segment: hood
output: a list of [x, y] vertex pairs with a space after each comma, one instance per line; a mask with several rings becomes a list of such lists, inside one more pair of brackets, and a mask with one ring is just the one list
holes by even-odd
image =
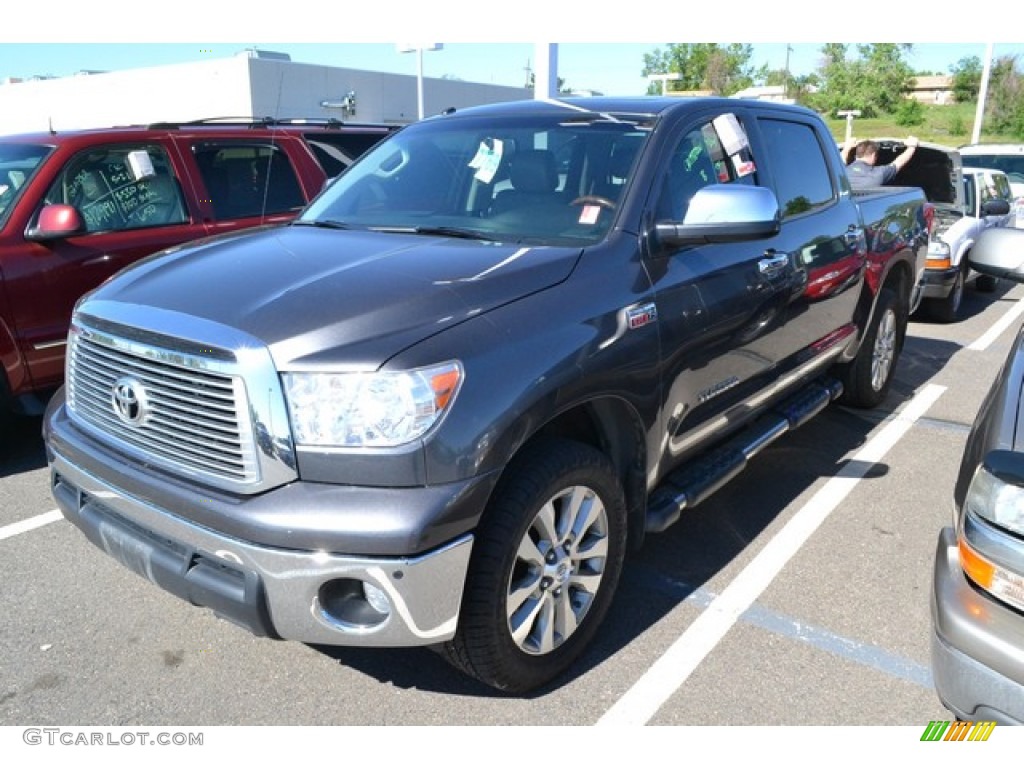
[[[926, 142], [921, 142], [910, 161], [896, 176], [892, 183], [896, 186], [920, 187], [925, 193], [927, 200], [940, 208], [963, 210], [962, 162], [958, 149]], [[879, 144], [878, 165], [888, 164], [906, 148], [903, 139], [874, 139]]]
[[567, 279], [579, 257], [580, 248], [535, 247], [407, 234], [331, 230], [293, 225], [201, 241], [160, 253], [124, 270], [91, 295], [90, 299], [163, 309], [216, 322], [245, 332], [267, 343], [280, 369], [309, 367], [338, 362], [373, 369], [404, 348], [467, 319]]

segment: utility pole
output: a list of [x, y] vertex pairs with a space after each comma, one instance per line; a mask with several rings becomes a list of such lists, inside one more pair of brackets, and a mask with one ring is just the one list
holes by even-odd
[[988, 43], [986, 49], [986, 54], [980, 86], [971, 142], [975, 144], [980, 142], [980, 137], [991, 70], [991, 66], [993, 55], [993, 43]]
[[790, 54], [792, 51], [792, 45], [787, 43], [786, 46], [786, 51], [784, 73], [784, 93], [783, 95], [785, 99], [789, 98], [790, 67]]

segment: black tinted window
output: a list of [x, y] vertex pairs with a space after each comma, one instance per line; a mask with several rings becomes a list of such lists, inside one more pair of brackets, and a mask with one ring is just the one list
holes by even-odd
[[760, 125], [765, 141], [765, 149], [769, 155], [775, 179], [776, 194], [784, 217], [796, 215], [818, 208], [831, 202], [834, 196], [830, 173], [816, 133], [812, 127], [802, 123], [771, 119], [760, 119]]
[[358, 157], [384, 138], [387, 134], [382, 133], [348, 134], [308, 134], [304, 137], [319, 162], [324, 169], [328, 177], [336, 176], [346, 169]]
[[218, 220], [251, 217], [297, 210], [303, 207], [306, 202], [294, 169], [289, 159], [280, 148], [270, 145], [242, 144], [212, 142], [192, 148]]

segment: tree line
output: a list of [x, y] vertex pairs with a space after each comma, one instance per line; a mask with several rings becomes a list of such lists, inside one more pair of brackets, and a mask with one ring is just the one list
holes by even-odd
[[[821, 48], [820, 64], [813, 73], [794, 77], [787, 71], [752, 65], [753, 45], [698, 43], [694, 44], [669, 44], [644, 55], [643, 76], [677, 74], [679, 79], [651, 83], [648, 93], [660, 93], [663, 86], [669, 91], [709, 91], [725, 97], [755, 85], [779, 85], [796, 102], [833, 117], [838, 110], [860, 110], [862, 117], [893, 116], [902, 124], [913, 125], [923, 121], [924, 105], [909, 97], [915, 76], [934, 73], [915, 73], [907, 61], [913, 44], [884, 43], [855, 45], [828, 43]], [[1024, 138], [1024, 78], [1016, 56], [1002, 56], [994, 61], [991, 69], [984, 121], [987, 131]], [[954, 97], [959, 102], [977, 102], [982, 74], [982, 62], [977, 56], [962, 59], [949, 67]]]

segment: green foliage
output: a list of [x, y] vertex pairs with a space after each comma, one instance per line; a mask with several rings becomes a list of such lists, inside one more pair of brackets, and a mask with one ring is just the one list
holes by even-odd
[[[697, 43], [693, 44], [669, 44], [665, 50], [657, 49], [644, 55], [643, 76], [678, 73], [680, 79], [666, 82], [666, 88], [670, 91], [709, 90], [721, 95], [728, 95], [753, 85], [756, 76], [766, 74], [763, 68], [757, 71], [748, 63], [754, 51], [752, 45], [735, 43], [724, 45], [713, 43]], [[649, 88], [648, 93], [660, 93], [661, 85], [655, 82]]]
[[958, 111], [953, 111], [949, 116], [948, 128], [950, 135], [963, 135], [968, 133], [968, 129], [966, 121], [962, 112]]
[[957, 102], [972, 102], [977, 100], [979, 92], [982, 73], [982, 64], [980, 59], [976, 56], [962, 58], [951, 70], [953, 80], [952, 89], [954, 97]]
[[897, 109], [895, 115], [896, 123], [901, 126], [917, 126], [921, 125], [925, 122], [924, 109], [922, 103], [912, 98], [908, 98], [903, 100]]
[[1017, 67], [1017, 56], [1004, 56], [997, 60], [992, 67], [985, 121], [989, 128], [1009, 135], [1017, 139], [1024, 139], [1024, 78]]
[[819, 91], [808, 99], [809, 106], [833, 115], [837, 110], [860, 110], [864, 118], [894, 112], [911, 89], [913, 72], [902, 56], [911, 50], [910, 44], [883, 43], [858, 45], [856, 58], [848, 58], [849, 45], [830, 42], [822, 47], [823, 63], [819, 71], [821, 85]]

